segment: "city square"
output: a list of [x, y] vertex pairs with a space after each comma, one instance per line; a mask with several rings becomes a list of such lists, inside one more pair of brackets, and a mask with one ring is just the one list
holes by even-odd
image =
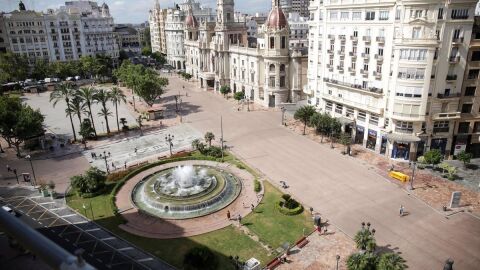
[[[295, 39], [290, 33], [297, 23], [318, 27], [322, 10], [329, 13], [325, 26], [335, 20], [332, 14], [336, 9], [332, 2], [311, 1], [309, 9], [297, 7], [294, 1], [273, 1], [252, 43], [246, 32], [260, 16], [244, 17], [235, 13], [233, 1], [219, 1], [216, 10], [193, 1], [186, 1], [173, 9], [161, 7], [159, 1], [149, 3], [151, 45], [132, 43], [123, 47], [134, 55], [117, 62], [119, 56], [111, 55], [111, 66], [94, 57], [78, 57], [79, 72], [86, 78], [36, 86], [36, 91], [3, 90], [0, 106], [0, 205], [1, 256], [8, 258], [9, 266], [35, 268], [35, 260], [40, 260], [39, 269], [55, 269], [54, 262], [71, 263], [72, 269], [263, 269], [476, 269], [480, 263], [480, 180], [477, 144], [478, 130], [477, 96], [468, 96], [459, 78], [460, 95], [436, 97], [438, 88], [455, 84], [456, 80], [437, 80], [433, 68], [415, 67], [432, 73], [432, 87], [418, 76], [415, 89], [407, 87], [407, 76], [400, 71], [392, 86], [383, 83], [382, 70], [371, 75], [377, 79], [358, 86], [330, 70], [312, 81], [310, 72], [319, 73], [324, 65], [312, 65], [311, 58], [344, 59], [345, 51], [321, 53], [309, 46], [310, 35]], [[411, 11], [412, 24], [435, 18], [450, 27], [458, 17], [465, 30], [460, 44], [479, 29], [472, 11], [477, 1], [440, 6], [450, 20], [440, 19], [437, 3], [424, 11], [409, 2], [400, 9], [381, 7], [377, 13], [364, 12], [367, 21], [382, 20], [397, 25], [395, 10]], [[93, 10], [91, 15], [106, 21], [113, 20], [108, 4], [74, 1], [59, 9], [75, 16], [76, 8]], [[439, 59], [435, 72], [465, 73], [464, 85], [470, 85], [473, 62], [446, 69]], [[345, 29], [338, 33], [324, 32], [324, 47], [333, 48], [345, 43]], [[386, 55], [396, 53], [384, 39], [399, 40], [391, 33], [385, 33], [375, 39]], [[434, 50], [425, 45], [428, 56], [415, 55], [417, 61], [433, 61]], [[4, 18], [30, 12], [20, 0], [18, 9]], [[64, 255], [62, 259], [39, 248], [39, 242]], [[397, 101], [412, 105], [408, 112], [397, 112]], [[121, 26], [117, 35], [128, 35], [135, 26]], [[92, 74], [87, 61], [95, 61], [99, 68]], [[437, 40], [426, 29], [425, 44]], [[421, 100], [408, 101], [407, 92], [420, 96]], [[473, 103], [472, 113], [467, 116], [462, 107]], [[392, 58], [400, 66], [408, 60]], [[72, 62], [62, 53], [61, 63]], [[476, 38], [468, 38], [469, 51]], [[357, 40], [357, 28], [349, 39]], [[181, 22], [181, 28], [173, 27], [173, 22]], [[183, 45], [185, 53], [173, 49]], [[458, 13], [463, 7], [472, 13]], [[405, 90], [401, 97], [396, 86]], [[289, 11], [302, 17], [288, 16]], [[409, 48], [406, 40], [400, 47]]]

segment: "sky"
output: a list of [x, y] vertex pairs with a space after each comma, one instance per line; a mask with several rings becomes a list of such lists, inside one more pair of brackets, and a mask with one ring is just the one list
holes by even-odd
[[[98, 0], [97, 2], [100, 6], [104, 1], [109, 6], [111, 14], [114, 18], [115, 23], [140, 23], [148, 20], [148, 11], [153, 8], [154, 0]], [[271, 0], [235, 0], [235, 10], [244, 13], [266, 12], [270, 10]], [[55, 9], [64, 4], [65, 0], [22, 0], [28, 10], [46, 11], [46, 9], [51, 8]], [[18, 9], [19, 0], [0, 0], [0, 11], [9, 12]], [[161, 8], [173, 7], [175, 3], [180, 3], [185, 0], [159, 0]], [[197, 0], [204, 6], [216, 8], [216, 0]]]

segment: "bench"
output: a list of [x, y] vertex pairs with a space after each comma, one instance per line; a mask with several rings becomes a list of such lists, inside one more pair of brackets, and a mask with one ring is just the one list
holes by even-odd
[[270, 270], [274, 269], [282, 263], [280, 259], [281, 258], [276, 258], [272, 260], [272, 261], [267, 264], [266, 269]]
[[160, 156], [156, 158], [159, 160], [165, 159], [168, 157], [166, 156]]
[[306, 237], [302, 237], [301, 239], [296, 242], [296, 246], [299, 248], [301, 248], [308, 244], [309, 242], [307, 238]]
[[148, 161], [144, 161], [140, 163], [137, 165], [140, 166], [148, 164]]
[[393, 178], [402, 182], [405, 182], [409, 181], [409, 176], [403, 173], [396, 171], [390, 171], [388, 175]]

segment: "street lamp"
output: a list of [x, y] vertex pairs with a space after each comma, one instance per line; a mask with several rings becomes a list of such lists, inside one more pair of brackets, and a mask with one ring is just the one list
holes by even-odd
[[413, 190], [414, 189], [413, 184], [415, 178], [415, 174], [417, 163], [417, 162], [413, 161], [415, 162], [409, 162], [409, 165], [412, 169], [412, 177], [410, 183], [410, 187], [409, 185], [410, 190]]
[[108, 174], [110, 173], [109, 168], [107, 161], [107, 155], [106, 151], [103, 151], [103, 154], [105, 155], [103, 155], [105, 163], [105, 165], [107, 173]]
[[14, 169], [13, 168], [12, 173], [16, 176], [17, 184], [19, 184], [19, 181], [17, 171], [16, 169]]
[[339, 268], [339, 265], [340, 255], [337, 254], [336, 257], [336, 270], [340, 269]]
[[169, 143], [170, 155], [171, 157], [172, 155], [172, 151], [173, 143], [174, 135], [169, 134], [165, 136], [165, 140]]
[[281, 107], [280, 110], [281, 108], [282, 116], [281, 121], [281, 125], [284, 125], [284, 116], [286, 109], [285, 107]]
[[36, 178], [33, 165], [32, 160], [30, 155], [28, 155], [25, 157], [28, 161], [29, 160], [31, 166], [33, 177], [33, 181], [34, 179], [33, 185], [36, 185], [37, 181], [36, 183]]

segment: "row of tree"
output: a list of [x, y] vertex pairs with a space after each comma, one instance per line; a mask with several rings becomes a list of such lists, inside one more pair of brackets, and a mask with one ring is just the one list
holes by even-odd
[[26, 104], [22, 104], [21, 100], [17, 97], [4, 96], [0, 96], [0, 134], [7, 142], [9, 146], [14, 145], [17, 152], [17, 156], [21, 156], [20, 149], [20, 144], [31, 138], [42, 135], [44, 132], [43, 125], [44, 117], [39, 110], [35, 110]]
[[117, 79], [126, 84], [126, 86], [133, 90], [133, 93], [137, 95], [143, 99], [151, 107], [159, 97], [164, 93], [164, 89], [168, 84], [168, 79], [163, 77], [159, 77], [153, 69], [147, 68], [141, 65], [134, 65], [128, 61], [124, 61], [120, 67], [114, 71], [114, 75]]
[[307, 105], [301, 107], [295, 112], [294, 117], [296, 120], [300, 120], [304, 125], [303, 133], [305, 136], [306, 126], [314, 127], [317, 133], [322, 134], [322, 141], [323, 139], [323, 135], [335, 136], [341, 133], [341, 123], [335, 118], [326, 113], [321, 113], [317, 112], [313, 106]]
[[[108, 117], [112, 115], [112, 113], [108, 107], [107, 104], [111, 102], [115, 107], [116, 120], [118, 130], [120, 130], [118, 111], [118, 105], [122, 102], [126, 102], [126, 98], [122, 91], [118, 87], [114, 87], [110, 90], [100, 89], [96, 89], [92, 87], [82, 87], [78, 89], [74, 84], [66, 82], [58, 85], [54, 91], [50, 95], [50, 100], [54, 106], [60, 101], [63, 101], [67, 104], [66, 113], [70, 120], [75, 142], [77, 140], [75, 128], [73, 121], [73, 116], [77, 116], [81, 127], [80, 134], [85, 140], [93, 136], [97, 136], [92, 110], [92, 105], [96, 103], [102, 105], [98, 115], [104, 117], [108, 134], [110, 133], [110, 129], [108, 121]], [[87, 116], [83, 119], [82, 121], [82, 116]]]
[[10, 52], [5, 53], [0, 53], [0, 83], [4, 83], [18, 81], [23, 81], [28, 78], [40, 80], [45, 78], [54, 77], [62, 79], [69, 77], [80, 76], [90, 78], [100, 78], [111, 77], [113, 69], [113, 60], [108, 56], [103, 55], [89, 56], [83, 56], [77, 61], [70, 61], [62, 62], [58, 61], [54, 62], [49, 62], [43, 59], [37, 59], [31, 66], [26, 57], [22, 55], [17, 55]]
[[144, 47], [141, 52], [141, 54], [145, 56], [149, 56], [154, 59], [157, 63], [159, 65], [163, 65], [166, 63], [166, 59], [164, 55], [163, 55], [159, 52], [152, 52], [151, 47]]

